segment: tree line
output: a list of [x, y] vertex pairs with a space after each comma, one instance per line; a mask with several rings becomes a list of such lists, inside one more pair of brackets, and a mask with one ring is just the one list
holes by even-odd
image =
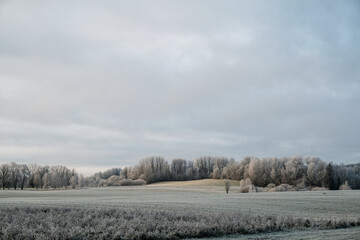
[[204, 156], [195, 159], [194, 161], [188, 161], [184, 159], [174, 159], [169, 163], [162, 157], [150, 157], [140, 160], [138, 164], [131, 167], [117, 168], [113, 168], [103, 172], [99, 172], [91, 176], [85, 178], [74, 170], [69, 169], [63, 166], [41, 166], [34, 164], [25, 165], [27, 164], [6, 163], [0, 165], [0, 179], [2, 188], [45, 188], [82, 187], [129, 185], [135, 185], [148, 184], [163, 181], [181, 181], [212, 178], [215, 179], [228, 179], [235, 180], [250, 179], [255, 186], [261, 187], [265, 187], [271, 184], [279, 185], [286, 184], [297, 186], [324, 187], [335, 190], [347, 182], [352, 189], [360, 189], [360, 163], [350, 165], [327, 163], [319, 158], [315, 157], [305, 157], [299, 156], [276, 158], [278, 157], [266, 158], [246, 157], [238, 162], [231, 158]]
[[[212, 179], [223, 179], [240, 180], [249, 178], [254, 185], [260, 187], [265, 187], [271, 184], [279, 185], [286, 184], [297, 186], [324, 187], [335, 190], [347, 182], [352, 189], [360, 189], [360, 163], [347, 165], [341, 164], [327, 163], [319, 158], [315, 157], [305, 157], [299, 156], [276, 158], [265, 158], [247, 157], [237, 162], [232, 158], [204, 156], [198, 158], [193, 161], [188, 161], [184, 159], [173, 159], [170, 163], [165, 161], [163, 157], [151, 157], [140, 160], [138, 164], [132, 167], [126, 167], [117, 172], [118, 174], [116, 179], [143, 180], [148, 184], [163, 181], [181, 181], [214, 178]], [[100, 186], [113, 185], [109, 171], [115, 171], [111, 169], [103, 173], [100, 172], [86, 179], [86, 182], [93, 186]]]
[[73, 168], [72, 170], [64, 166], [42, 166], [35, 164], [18, 164], [14, 162], [10, 163], [5, 163], [0, 165], [0, 181], [2, 189], [7, 189], [12, 188], [16, 189], [18, 188], [22, 189], [27, 188], [59, 188], [70, 187], [74, 188], [77, 186], [82, 186], [83, 180], [84, 179], [83, 175], [79, 175]]

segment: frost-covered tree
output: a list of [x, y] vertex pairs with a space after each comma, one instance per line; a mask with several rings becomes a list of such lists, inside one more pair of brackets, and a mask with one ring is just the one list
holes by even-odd
[[0, 168], [0, 178], [2, 183], [2, 187], [3, 189], [8, 188], [9, 188], [11, 174], [10, 173], [10, 168], [9, 164], [2, 164]]
[[45, 173], [43, 177], [43, 187], [45, 188], [49, 188], [47, 187], [51, 186], [51, 175], [49, 173]]
[[[221, 173], [223, 172], [223, 169], [229, 165], [229, 160], [227, 158], [223, 157], [216, 157], [212, 159], [213, 168], [212, 175], [213, 178], [218, 179], [221, 177]], [[231, 175], [230, 171], [228, 174], [229, 175]]]
[[321, 186], [321, 181], [324, 174], [324, 172], [326, 168], [326, 164], [318, 158], [312, 157], [310, 157], [306, 159], [307, 167], [307, 173], [306, 171], [307, 177], [307, 185], [312, 186]]
[[128, 167], [124, 167], [120, 173], [120, 177], [123, 179], [128, 179]]
[[61, 187], [61, 182], [60, 177], [57, 171], [54, 169], [51, 173], [51, 185], [53, 188], [57, 188]]
[[83, 174], [79, 174], [79, 177], [78, 182], [79, 188], [83, 188], [85, 184], [85, 180]]
[[183, 159], [173, 159], [170, 165], [171, 177], [171, 179], [176, 180], [186, 180], [187, 178], [186, 174], [187, 166], [187, 161]]
[[219, 168], [214, 168], [212, 176], [214, 179], [220, 179], [222, 175], [222, 174]]
[[194, 165], [198, 170], [199, 175], [200, 179], [209, 178], [209, 170], [208, 163], [209, 161], [208, 157], [202, 157], [195, 159], [194, 164]]
[[28, 180], [30, 177], [30, 172], [29, 168], [26, 164], [23, 164], [19, 165], [19, 182], [21, 190], [23, 190], [25, 186], [26, 185]]
[[291, 185], [295, 185], [296, 181], [301, 179], [306, 176], [306, 168], [304, 164], [303, 160], [301, 156], [294, 156], [296, 157], [291, 157], [285, 164], [285, 169], [286, 183]]
[[260, 160], [257, 158], [251, 158], [249, 165], [249, 171], [248, 169], [249, 175], [249, 177], [252, 182], [255, 186], [261, 186], [263, 182], [262, 179], [262, 175], [263, 173], [261, 168], [260, 167]]
[[15, 162], [11, 162], [13, 163], [10, 163], [9, 167], [11, 183], [12, 187], [16, 190], [18, 185], [19, 179], [19, 167]]
[[77, 184], [77, 179], [76, 175], [72, 175], [74, 176], [71, 176], [70, 181], [70, 185], [74, 190]]
[[169, 164], [161, 157], [150, 157], [140, 161], [139, 164], [133, 169], [137, 169], [137, 170], [140, 175], [137, 179], [141, 178], [142, 179], [149, 183], [168, 180], [170, 179], [170, 171]]

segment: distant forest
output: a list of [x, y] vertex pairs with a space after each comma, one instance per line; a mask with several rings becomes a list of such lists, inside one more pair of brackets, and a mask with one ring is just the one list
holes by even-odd
[[189, 161], [182, 159], [173, 159], [170, 163], [166, 161], [161, 157], [150, 157], [139, 161], [137, 165], [132, 167], [118, 168], [113, 168], [103, 172], [99, 172], [89, 177], [85, 177], [74, 170], [63, 166], [40, 166], [36, 164], [27, 164], [6, 163], [0, 165], [0, 182], [3, 189], [10, 188], [19, 189], [30, 188], [74, 188], [108, 186], [135, 185], [147, 184], [164, 181], [181, 181], [212, 178], [215, 179], [228, 179], [235, 180], [250, 179], [252, 184], [258, 187], [265, 187], [271, 185], [276, 185], [287, 184], [301, 188], [308, 187], [323, 187], [332, 190], [337, 190], [342, 185], [346, 183], [353, 189], [360, 189], [360, 163], [347, 165], [339, 164], [327, 163], [316, 157], [303, 157], [299, 156], [278, 158], [264, 158], [246, 157], [237, 163], [234, 159], [207, 156], [198, 158], [193, 161]]

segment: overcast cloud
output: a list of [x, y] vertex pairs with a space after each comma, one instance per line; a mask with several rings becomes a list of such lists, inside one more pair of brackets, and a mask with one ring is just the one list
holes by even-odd
[[0, 5], [0, 162], [38, 163], [51, 165], [62, 164], [88, 174], [106, 168], [136, 164], [139, 159], [152, 155], [163, 156], [168, 160], [178, 157], [190, 160], [203, 155], [234, 157], [237, 161], [246, 156], [258, 157], [304, 155], [318, 156], [327, 161], [349, 163], [360, 162], [360, 1], [111, 1], [11, 1], [1, 0]]

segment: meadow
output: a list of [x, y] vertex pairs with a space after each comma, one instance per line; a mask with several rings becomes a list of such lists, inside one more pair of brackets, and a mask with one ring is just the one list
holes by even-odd
[[[316, 239], [316, 236], [326, 236], [329, 231], [337, 231], [334, 236], [347, 236], [350, 240], [360, 232], [360, 191], [313, 191], [283, 192], [239, 193], [238, 182], [233, 180], [229, 194], [225, 193], [222, 180], [199, 180], [188, 182], [166, 182], [142, 186], [92, 188], [68, 190], [0, 190], [0, 213], [2, 221], [0, 225], [3, 236], [20, 236], [19, 224], [25, 224], [22, 219], [27, 219], [28, 228], [38, 227], [32, 224], [40, 219], [47, 219], [43, 224], [41, 230], [59, 239], [64, 239], [62, 228], [69, 228], [68, 235], [72, 231], [73, 236], [90, 238], [94, 236], [105, 239], [154, 239], [158, 238], [169, 239], [199, 237], [210, 237], [276, 239], [281, 239], [281, 233], [284, 239], [303, 235], [304, 240], [308, 234], [308, 239]], [[33, 232], [27, 232], [27, 236], [35, 236]], [[19, 220], [15, 216], [22, 216]], [[64, 222], [56, 220], [62, 218]], [[87, 235], [80, 235], [87, 231]], [[340, 228], [336, 230], [326, 230]]]

